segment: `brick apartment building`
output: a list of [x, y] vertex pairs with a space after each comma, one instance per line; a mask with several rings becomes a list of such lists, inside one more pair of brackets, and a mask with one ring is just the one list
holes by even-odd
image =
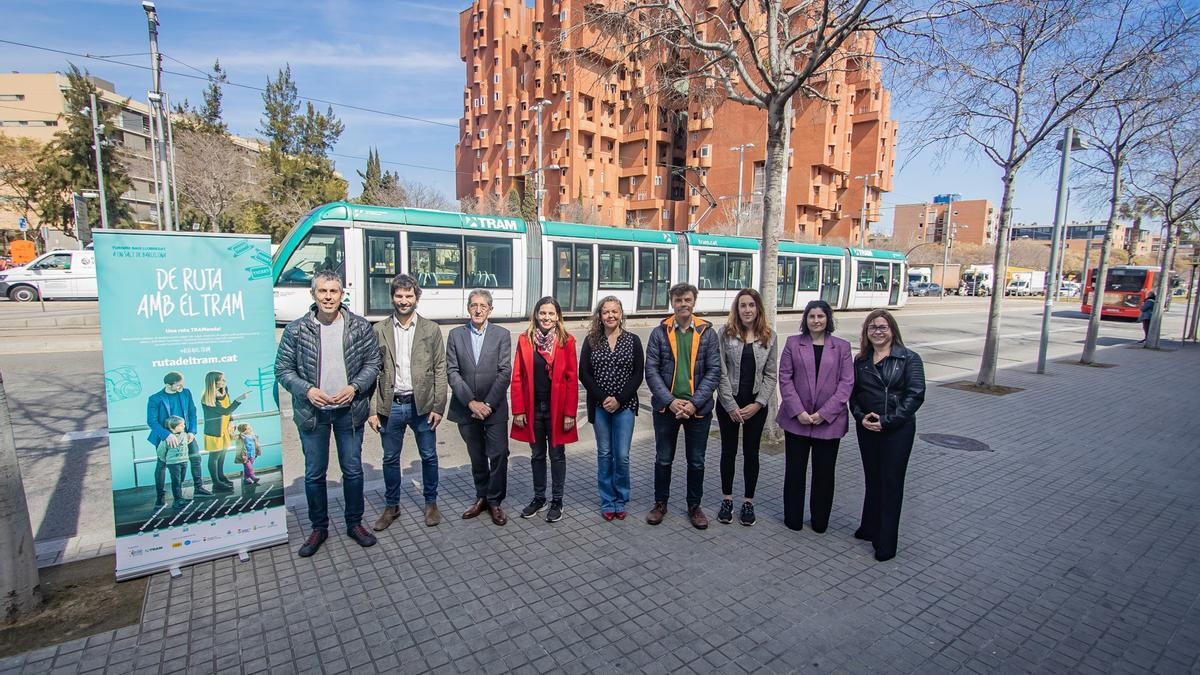
[[[674, 230], [753, 234], [758, 231], [766, 160], [765, 111], [729, 102], [710, 108], [694, 102], [678, 104], [655, 91], [638, 61], [613, 53], [595, 53], [595, 33], [567, 31], [567, 48], [592, 53], [567, 63], [553, 59], [554, 43], [585, 12], [583, 0], [537, 0], [531, 8], [522, 0], [478, 0], [460, 14], [460, 41], [467, 81], [456, 157], [458, 198], [503, 201], [514, 187], [520, 193], [538, 171], [535, 105], [542, 100], [542, 162], [545, 178], [544, 218], [557, 219], [570, 209], [599, 223]], [[889, 115], [889, 93], [882, 87], [880, 64], [863, 59], [827, 76], [819, 85], [834, 103], [796, 98], [791, 133], [791, 155], [785, 195], [784, 238], [801, 241], [849, 241], [857, 235], [866, 188], [868, 221], [878, 221], [880, 194], [891, 189], [897, 127]], [[739, 147], [747, 144], [741, 168], [743, 209], [738, 219]], [[716, 0], [696, 0], [697, 10], [717, 11], [722, 4]], [[871, 37], [865, 35], [857, 48], [869, 54]]]
[[[151, 142], [149, 128], [149, 108], [147, 104], [116, 94], [114, 83], [92, 76], [91, 80], [97, 87], [102, 107], [121, 107], [115, 119], [116, 131], [108, 140], [114, 145], [130, 179], [131, 189], [119, 198], [129, 204], [134, 220], [144, 226], [154, 225], [155, 185], [152, 170]], [[66, 104], [65, 92], [69, 87], [68, 77], [60, 73], [0, 73], [0, 133], [11, 136], [30, 138], [42, 144], [50, 142], [59, 130]], [[20, 214], [8, 209], [0, 209], [0, 230], [16, 230]]]
[[897, 245], [910, 246], [925, 242], [943, 242], [953, 226], [954, 240], [960, 243], [993, 244], [998, 224], [998, 212], [990, 201], [985, 199], [963, 200], [957, 195], [937, 195], [929, 203], [896, 205], [895, 209], [892, 239]]

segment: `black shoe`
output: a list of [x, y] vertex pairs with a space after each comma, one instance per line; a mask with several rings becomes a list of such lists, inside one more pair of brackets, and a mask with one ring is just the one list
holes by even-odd
[[299, 549], [297, 554], [301, 557], [310, 557], [316, 553], [327, 538], [328, 534], [326, 528], [316, 528], [311, 531], [309, 536], [303, 545]]
[[874, 556], [877, 562], [885, 562], [893, 559], [896, 555], [894, 552], [890, 553], [882, 553], [877, 551]]
[[364, 548], [374, 546], [377, 542], [376, 537], [372, 534], [363, 526], [360, 524], [348, 529], [347, 534], [350, 538], [354, 539], [358, 544]]
[[191, 503], [191, 500], [185, 499], [179, 499], [172, 502], [172, 508], [176, 510], [181, 510]]
[[155, 509], [161, 509], [165, 504], [165, 497], [157, 497], [154, 506]]
[[546, 500], [541, 497], [533, 499], [528, 506], [523, 509], [520, 513], [520, 516], [525, 519], [531, 518], [543, 509], [546, 504]]
[[193, 489], [194, 496], [210, 497], [214, 496], [212, 492], [205, 488], [197, 485]]
[[743, 503], [740, 513], [740, 521], [743, 526], [754, 526], [756, 519], [753, 504], [748, 501]]
[[235, 491], [233, 485], [228, 485], [224, 483], [215, 483], [213, 486], [213, 492], [220, 493], [231, 493]]
[[728, 524], [732, 522], [733, 517], [732, 513], [733, 509], [733, 503], [731, 499], [723, 499], [717, 515], [717, 520], [721, 523]]
[[867, 532], [861, 527], [855, 531], [853, 537], [860, 540], [871, 541], [875, 539], [874, 535]]
[[550, 503], [550, 507], [547, 513], [545, 520], [550, 523], [556, 522], [562, 518], [563, 509], [561, 500], [555, 500]]

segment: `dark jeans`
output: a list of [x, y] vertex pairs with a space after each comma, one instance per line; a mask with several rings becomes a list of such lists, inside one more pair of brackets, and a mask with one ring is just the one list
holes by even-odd
[[703, 492], [704, 460], [708, 434], [711, 427], [711, 415], [700, 418], [678, 419], [671, 412], [664, 413], [655, 411], [653, 415], [653, 426], [655, 434], [655, 501], [665, 503], [669, 500], [672, 464], [675, 455], [679, 431], [682, 426], [684, 433], [685, 454], [687, 462], [687, 487], [686, 502], [689, 509], [700, 504]]
[[315, 530], [328, 528], [328, 515], [326, 477], [329, 460], [331, 432], [336, 443], [338, 459], [342, 474], [345, 524], [350, 528], [360, 525], [364, 511], [363, 478], [361, 459], [361, 448], [363, 436], [363, 426], [354, 426], [351, 408], [347, 406], [339, 409], [317, 411], [315, 415], [316, 428], [309, 431], [300, 430], [299, 434], [305, 461], [305, 491], [311, 525]]
[[182, 485], [187, 469], [186, 465], [181, 464], [174, 464], [164, 465], [170, 476], [172, 496], [175, 502], [179, 502], [185, 499], [182, 490]]
[[227, 453], [226, 450], [215, 451], [209, 451], [207, 463], [210, 476], [214, 484], [232, 485], [232, 483], [225, 474], [224, 469], [224, 464]]
[[897, 429], [875, 432], [864, 429], [860, 424], [855, 426], [866, 479], [866, 488], [860, 527], [861, 534], [873, 541], [877, 555], [894, 556], [897, 550], [898, 532], [906, 470], [915, 436], [915, 424], [911, 423]]
[[500, 506], [506, 495], [508, 463], [509, 455], [507, 421], [486, 423], [472, 419], [471, 421], [458, 424], [458, 430], [466, 445], [471, 464], [472, 474], [477, 498], [484, 498], [489, 506]]
[[562, 501], [565, 478], [565, 445], [550, 445], [552, 425], [549, 403], [537, 402], [533, 418], [533, 429], [535, 441], [530, 447], [532, 452], [531, 463], [535, 498], [545, 498], [547, 453], [549, 453], [550, 469], [552, 483], [551, 496], [552, 501]]
[[1148, 339], [1150, 327], [1151, 319], [1146, 319], [1141, 321], [1143, 329], [1144, 335], [1144, 339]]
[[721, 439], [720, 473], [723, 495], [732, 495], [737, 453], [740, 433], [743, 451], [744, 495], [746, 499], [754, 499], [759, 471], [759, 453], [763, 429], [768, 415], [767, 408], [763, 408], [746, 422], [739, 424], [718, 404], [716, 410]]
[[806, 481], [810, 451], [812, 458], [812, 485], [809, 505], [813, 530], [820, 533], [827, 529], [834, 496], [834, 472], [840, 439], [817, 439], [785, 432], [784, 523], [791, 530], [801, 530], [804, 520], [804, 508]]
[[[203, 487], [203, 481], [201, 471], [201, 452], [198, 440], [193, 440], [189, 447], [189, 461], [193, 483], [193, 487]], [[156, 461], [154, 473], [156, 492], [156, 501], [163, 502], [165, 495], [165, 484], [168, 465], [160, 461]]]
[[415, 437], [422, 468], [423, 497], [426, 504], [434, 503], [437, 499], [439, 473], [435, 431], [429, 426], [428, 415], [417, 415], [413, 403], [393, 403], [381, 432], [381, 440], [383, 448], [382, 466], [385, 485], [385, 501], [387, 506], [398, 506], [401, 493], [402, 472], [400, 459], [406, 428], [412, 428]]

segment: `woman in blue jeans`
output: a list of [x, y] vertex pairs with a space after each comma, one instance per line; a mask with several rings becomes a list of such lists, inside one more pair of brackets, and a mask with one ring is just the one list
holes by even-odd
[[637, 391], [644, 378], [644, 352], [640, 337], [624, 329], [624, 314], [622, 304], [616, 297], [609, 296], [600, 300], [592, 317], [591, 328], [581, 347], [579, 377], [587, 393], [587, 414], [595, 432], [598, 460], [597, 479], [601, 513], [606, 521], [625, 518], [630, 494], [629, 457], [634, 421], [638, 408]]

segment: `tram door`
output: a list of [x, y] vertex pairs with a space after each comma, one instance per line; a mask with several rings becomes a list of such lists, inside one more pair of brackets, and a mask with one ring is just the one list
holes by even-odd
[[792, 308], [795, 300], [797, 281], [797, 258], [789, 256], [780, 256], [777, 263], [778, 271], [777, 280], [777, 308]]
[[588, 312], [592, 310], [591, 304], [593, 271], [592, 244], [574, 244], [554, 243], [554, 250], [554, 295], [564, 312]]
[[648, 248], [638, 248], [639, 261], [637, 307], [638, 311], [665, 310], [669, 307], [668, 292], [670, 284], [670, 251]]
[[397, 273], [399, 244], [399, 232], [366, 231], [366, 264], [365, 268], [366, 302], [366, 315], [388, 314], [392, 312], [392, 306], [390, 294], [390, 282]]
[[899, 302], [899, 298], [901, 287], [901, 263], [893, 263], [891, 266], [891, 282], [889, 298], [889, 305], [897, 305]]
[[822, 259], [821, 264], [822, 269], [821, 290], [820, 297], [834, 308], [839, 308], [841, 292], [842, 260]]

